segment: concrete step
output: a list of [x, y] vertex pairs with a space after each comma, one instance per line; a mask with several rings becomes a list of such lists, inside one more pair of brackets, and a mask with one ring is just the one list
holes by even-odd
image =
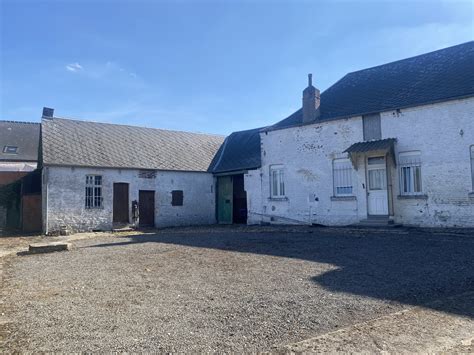
[[372, 217], [360, 221], [360, 222], [351, 225], [352, 227], [371, 228], [398, 228], [402, 226], [401, 224], [397, 224], [392, 220], [386, 217]]
[[133, 228], [129, 227], [124, 227], [120, 228], [116, 228], [112, 229], [112, 232], [130, 232], [134, 230]]
[[66, 242], [48, 242], [46, 243], [38, 243], [30, 244], [29, 247], [29, 253], [46, 253], [62, 251], [66, 251], [71, 249], [71, 244]]

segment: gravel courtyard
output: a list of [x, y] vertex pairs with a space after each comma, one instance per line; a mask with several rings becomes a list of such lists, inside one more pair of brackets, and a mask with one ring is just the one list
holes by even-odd
[[412, 230], [376, 231], [323, 228], [216, 228], [172, 229], [132, 236], [106, 237], [76, 241], [74, 251], [58, 253], [9, 257], [5, 261], [2, 294], [4, 302], [2, 311], [10, 322], [6, 329], [5, 351], [158, 351], [162, 352], [219, 351], [264, 351], [282, 345], [298, 341], [417, 305], [424, 305], [474, 319], [474, 310], [459, 306], [448, 310], [433, 301], [474, 289], [474, 236], [467, 233], [431, 232]]

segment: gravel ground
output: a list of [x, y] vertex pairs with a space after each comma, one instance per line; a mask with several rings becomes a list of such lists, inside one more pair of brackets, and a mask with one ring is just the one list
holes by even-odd
[[[276, 229], [237, 228], [191, 229], [167, 230], [145, 235], [110, 237], [76, 241], [74, 250], [69, 252], [6, 258], [3, 293], [4, 303], [2, 311], [10, 322], [6, 328], [5, 351], [180, 351], [253, 351], [270, 350], [275, 346], [295, 342], [416, 305], [429, 304], [434, 300], [474, 289], [474, 237], [468, 233], [423, 232], [415, 230], [372, 231], [324, 228]], [[451, 312], [474, 319], [474, 310], [460, 307]]]

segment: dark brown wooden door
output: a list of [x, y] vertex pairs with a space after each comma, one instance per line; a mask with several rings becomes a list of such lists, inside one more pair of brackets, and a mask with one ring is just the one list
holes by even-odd
[[140, 226], [154, 227], [155, 223], [154, 217], [155, 211], [155, 191], [151, 191], [139, 190], [139, 222]]
[[129, 223], [129, 183], [113, 183], [113, 222], [120, 223]]

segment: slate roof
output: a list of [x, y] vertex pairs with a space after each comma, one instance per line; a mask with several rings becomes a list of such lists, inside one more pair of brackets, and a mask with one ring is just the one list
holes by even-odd
[[[321, 121], [344, 118], [385, 111], [427, 104], [470, 96], [474, 96], [474, 41], [447, 48], [410, 58], [350, 73], [345, 76], [321, 94], [320, 116], [318, 120]], [[302, 110], [300, 109], [287, 118], [270, 127], [276, 129], [302, 124]]]
[[[29, 161], [33, 162], [38, 160], [38, 154], [40, 131], [40, 123], [9, 121], [0, 121], [0, 161]], [[9, 154], [4, 152], [5, 146], [11, 146], [18, 147], [17, 154]]]
[[394, 145], [397, 140], [396, 138], [387, 138], [387, 139], [367, 141], [365, 142], [359, 142], [352, 145], [343, 152], [349, 153], [360, 153], [381, 150], [392, 149]]
[[74, 120], [54, 117], [54, 119], [42, 119], [42, 164], [48, 165], [98, 167], [150, 169], [178, 171], [207, 171], [213, 158], [224, 140], [222, 136], [121, 125]]
[[235, 132], [228, 136], [220, 148], [213, 160], [209, 169], [210, 172], [219, 173], [249, 169], [254, 169], [261, 166], [260, 145], [260, 128], [255, 129]]

